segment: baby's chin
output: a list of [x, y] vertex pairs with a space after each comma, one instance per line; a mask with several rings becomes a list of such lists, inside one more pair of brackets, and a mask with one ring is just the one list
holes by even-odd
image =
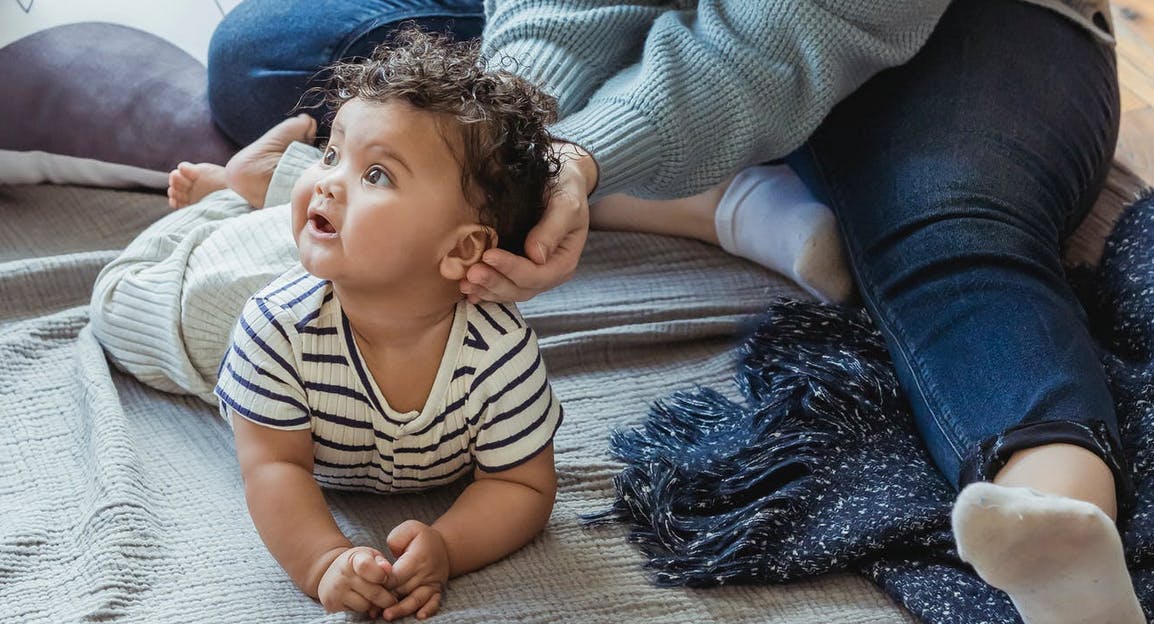
[[300, 263], [307, 272], [315, 277], [328, 280], [332, 279], [331, 272], [323, 260], [315, 250], [310, 250], [307, 246], [302, 247], [298, 240], [298, 251]]

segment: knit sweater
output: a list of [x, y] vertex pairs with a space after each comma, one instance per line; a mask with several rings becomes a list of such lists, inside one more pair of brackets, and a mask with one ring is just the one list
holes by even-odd
[[[485, 54], [511, 60], [513, 70], [537, 82], [558, 98], [559, 120], [551, 129], [556, 137], [585, 147], [601, 167], [596, 198], [615, 191], [652, 199], [687, 196], [705, 190], [745, 166], [782, 157], [802, 145], [833, 106], [877, 72], [907, 62], [925, 42], [951, 0], [698, 0], [486, 0]], [[1111, 42], [1108, 0], [1023, 0], [1049, 8], [1085, 26], [1105, 41]]]

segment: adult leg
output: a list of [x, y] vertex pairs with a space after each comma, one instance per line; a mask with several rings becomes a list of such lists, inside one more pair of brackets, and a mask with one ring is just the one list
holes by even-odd
[[[342, 59], [367, 56], [377, 44], [388, 40], [402, 22], [410, 20], [430, 31], [447, 32], [459, 39], [479, 37], [483, 23], [482, 0], [342, 0], [335, 2], [317, 2], [302, 0], [245, 0], [228, 14], [213, 34], [208, 57], [209, 99], [215, 121], [232, 140], [241, 145], [249, 144], [292, 112], [307, 89], [315, 84], [315, 74], [325, 66]], [[319, 122], [325, 110], [311, 111]]]
[[[1104, 374], [1080, 306], [1065, 279], [1060, 259], [1060, 241], [1092, 207], [1109, 167], [1117, 134], [1118, 96], [1112, 51], [1075, 25], [1050, 11], [1013, 0], [973, 0], [953, 5], [926, 46], [909, 64], [879, 74], [832, 111], [809, 143], [788, 160], [837, 214], [863, 298], [886, 338], [920, 430], [937, 465], [955, 486], [994, 478], [1015, 452], [1047, 443], [1064, 443], [1085, 448], [1116, 470], [1121, 467], [1117, 425]], [[1031, 37], [1020, 37], [1017, 28], [1029, 28]]]
[[885, 336], [920, 431], [937, 465], [955, 486], [990, 480], [1034, 489], [980, 485], [965, 489], [954, 510], [960, 552], [986, 580], [1009, 593], [1027, 622], [1143, 621], [1126, 571], [1120, 541], [1109, 516], [1128, 491], [1112, 399], [1080, 306], [1064, 279], [1059, 243], [1092, 206], [1108, 170], [1117, 134], [1118, 100], [1113, 52], [1070, 21], [1039, 7], [1011, 0], [972, 0], [953, 4], [924, 49], [907, 65], [880, 74], [833, 111], [807, 146], [789, 160], [838, 214], [862, 297]]

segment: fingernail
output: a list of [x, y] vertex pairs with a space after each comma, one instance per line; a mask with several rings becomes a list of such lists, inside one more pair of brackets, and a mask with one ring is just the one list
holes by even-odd
[[547, 262], [548, 254], [547, 250], [543, 243], [539, 242], [538, 241], [537, 245], [539, 249], [543, 263]]

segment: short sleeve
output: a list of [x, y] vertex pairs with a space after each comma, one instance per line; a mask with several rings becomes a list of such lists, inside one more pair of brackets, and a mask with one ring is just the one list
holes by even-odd
[[563, 410], [548, 381], [546, 370], [533, 331], [526, 326], [503, 337], [493, 350], [493, 354], [474, 376], [470, 398], [479, 409], [474, 440], [474, 457], [479, 468], [487, 472], [497, 472], [515, 467], [533, 458], [550, 443], [563, 418]]
[[295, 327], [279, 308], [263, 299], [254, 297], [247, 302], [233, 332], [232, 341], [222, 361], [214, 393], [218, 397], [222, 414], [227, 418], [230, 411], [258, 424], [278, 429], [295, 430], [311, 428], [311, 417], [293, 346]]

